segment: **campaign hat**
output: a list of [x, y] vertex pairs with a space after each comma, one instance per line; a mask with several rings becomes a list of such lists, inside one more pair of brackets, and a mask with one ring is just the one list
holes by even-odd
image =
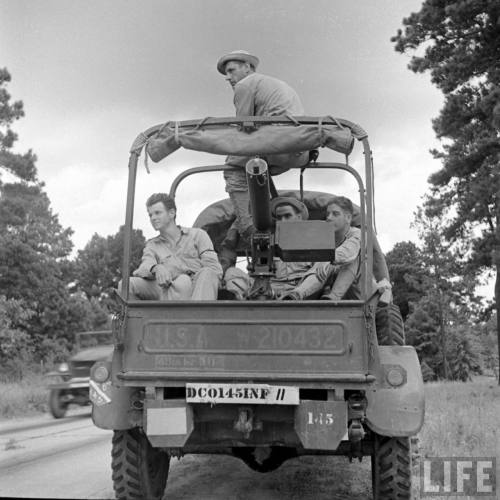
[[259, 59], [255, 56], [246, 51], [242, 50], [236, 50], [222, 56], [217, 63], [217, 69], [221, 74], [225, 75], [225, 66], [227, 62], [232, 61], [240, 61], [249, 63], [255, 70], [259, 63]]

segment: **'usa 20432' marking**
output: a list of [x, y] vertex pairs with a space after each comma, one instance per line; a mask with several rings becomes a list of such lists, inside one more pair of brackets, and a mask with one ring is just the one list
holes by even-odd
[[265, 350], [285, 350], [289, 349], [306, 350], [341, 350], [343, 345], [342, 327], [330, 325], [326, 326], [260, 326], [255, 331], [243, 329], [237, 329], [237, 336], [240, 348], [253, 348]]
[[144, 333], [143, 341], [145, 352], [158, 353], [175, 350], [191, 351], [208, 350], [223, 351], [246, 350], [285, 350], [308, 351], [326, 351], [339, 352], [343, 350], [344, 344], [344, 324], [338, 324], [302, 325], [298, 324], [290, 325], [259, 325], [235, 323], [206, 324], [205, 325], [195, 324], [172, 325], [166, 324], [158, 324], [148, 325]]

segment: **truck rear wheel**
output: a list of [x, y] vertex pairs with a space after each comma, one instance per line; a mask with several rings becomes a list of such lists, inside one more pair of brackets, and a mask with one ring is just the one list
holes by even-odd
[[145, 498], [152, 500], [160, 500], [164, 493], [168, 475], [170, 459], [166, 453], [152, 447], [145, 434], [139, 428], [114, 432], [112, 442], [112, 476], [114, 489], [117, 499], [122, 500]]
[[377, 307], [375, 320], [377, 337], [379, 345], [405, 345], [404, 323], [398, 306], [394, 304], [388, 304], [386, 305]]
[[405, 437], [388, 437], [375, 435], [374, 448], [374, 452], [371, 457], [372, 471], [372, 480], [373, 496], [374, 500], [407, 500], [411, 499], [411, 451], [409, 438]]

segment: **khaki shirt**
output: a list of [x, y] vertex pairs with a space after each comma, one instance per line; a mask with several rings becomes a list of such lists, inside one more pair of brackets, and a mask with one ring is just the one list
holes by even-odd
[[315, 274], [321, 282], [325, 282], [333, 271], [345, 265], [351, 264], [359, 258], [361, 246], [361, 229], [351, 226], [347, 232], [344, 238], [335, 249], [335, 260], [333, 264], [326, 262], [319, 262], [315, 264], [307, 275]]
[[293, 115], [304, 115], [304, 110], [302, 104], [296, 92], [286, 83], [275, 78], [257, 73], [251, 73], [234, 85], [234, 103], [236, 111], [236, 116], [264, 116]]
[[209, 236], [204, 230], [197, 228], [188, 228], [179, 226], [181, 233], [179, 240], [172, 247], [170, 242], [160, 235], [147, 241], [144, 249], [141, 263], [138, 269], [134, 271], [133, 275], [148, 279], [154, 279], [154, 275], [151, 271], [152, 267], [157, 264], [161, 264], [165, 266], [170, 273], [172, 280], [176, 279], [179, 275], [184, 274], [192, 275], [206, 267], [215, 271], [220, 279], [222, 276], [222, 269], [221, 267]]

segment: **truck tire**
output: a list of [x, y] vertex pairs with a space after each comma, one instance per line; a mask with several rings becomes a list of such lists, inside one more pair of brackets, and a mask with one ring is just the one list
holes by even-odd
[[377, 337], [379, 345], [405, 345], [405, 340], [404, 325], [400, 311], [398, 306], [394, 304], [388, 304], [386, 305], [377, 307], [375, 320]]
[[145, 498], [149, 500], [161, 500], [165, 490], [169, 470], [170, 456], [156, 448], [152, 447], [146, 435], [138, 428], [114, 431], [112, 441], [112, 477], [115, 494], [117, 499], [122, 500]]
[[374, 451], [371, 458], [373, 498], [375, 500], [411, 500], [411, 454], [410, 439], [407, 437], [388, 437], [375, 435], [374, 446]]
[[51, 389], [49, 396], [49, 410], [53, 417], [57, 419], [62, 418], [66, 415], [68, 407], [68, 403], [63, 401], [63, 390], [59, 389]]

